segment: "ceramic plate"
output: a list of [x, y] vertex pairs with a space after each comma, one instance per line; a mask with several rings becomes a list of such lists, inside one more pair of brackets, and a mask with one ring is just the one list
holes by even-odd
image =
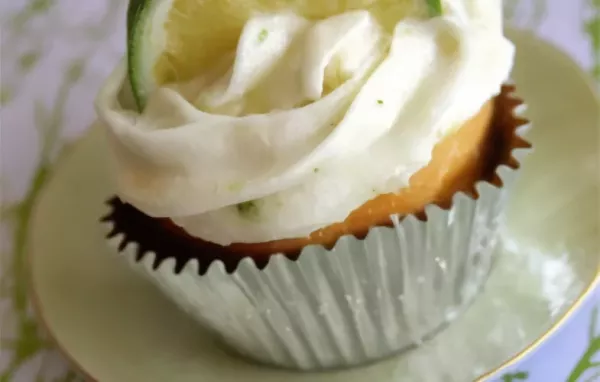
[[527, 160], [506, 216], [502, 254], [483, 293], [463, 316], [430, 341], [398, 356], [369, 367], [339, 372], [304, 374], [271, 369], [249, 363], [225, 352], [216, 341], [166, 299], [152, 285], [129, 270], [126, 263], [107, 250], [98, 218], [107, 210], [103, 203], [115, 191], [109, 175], [107, 147], [99, 127], [95, 127], [63, 158], [37, 206], [32, 224], [31, 261], [32, 281], [37, 309], [45, 325], [62, 350], [90, 377], [100, 381], [186, 382], [190, 381], [221, 382], [359, 382], [368, 381], [389, 382], [468, 381], [497, 368], [541, 337], [557, 324], [591, 286], [598, 274], [600, 259], [599, 215], [600, 205], [598, 200], [600, 177], [598, 144], [600, 105], [589, 83], [571, 59], [525, 32], [514, 32], [509, 35], [517, 43], [518, 53], [513, 77], [523, 98], [530, 104], [527, 113], [535, 125], [528, 135], [536, 150]]

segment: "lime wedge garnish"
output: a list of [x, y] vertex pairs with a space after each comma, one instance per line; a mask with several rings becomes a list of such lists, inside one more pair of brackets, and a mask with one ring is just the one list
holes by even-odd
[[390, 33], [398, 21], [408, 16], [419, 17], [427, 17], [434, 10], [441, 10], [440, 0], [350, 0], [344, 1], [314, 0], [130, 0], [127, 22], [128, 42], [128, 72], [135, 99], [140, 110], [144, 108], [149, 95], [155, 88], [168, 83], [188, 81], [206, 71], [222, 57], [235, 49], [243, 26], [251, 16], [261, 13], [284, 11], [292, 11], [301, 16], [312, 19], [324, 18], [356, 9], [367, 9]]

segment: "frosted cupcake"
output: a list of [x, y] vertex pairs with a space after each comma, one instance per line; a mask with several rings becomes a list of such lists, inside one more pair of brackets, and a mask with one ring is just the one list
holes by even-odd
[[[130, 3], [128, 63], [118, 68], [100, 93], [96, 106], [114, 153], [118, 193], [106, 218], [110, 242], [186, 311], [225, 340], [235, 351], [263, 363], [306, 370], [353, 366], [385, 357], [423, 341], [464, 309], [481, 288], [493, 264], [497, 222], [527, 143], [518, 136], [517, 128], [527, 123], [512, 113], [521, 102], [511, 97], [513, 88], [504, 86], [512, 67], [514, 47], [502, 34], [501, 1], [357, 1], [343, 7], [318, 1], [245, 3], [148, 1]], [[133, 89], [134, 106], [123, 99], [123, 88]]]

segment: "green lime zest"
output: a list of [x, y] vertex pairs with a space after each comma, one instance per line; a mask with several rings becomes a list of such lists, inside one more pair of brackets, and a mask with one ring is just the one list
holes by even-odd
[[434, 17], [441, 16], [443, 12], [443, 8], [442, 5], [441, 0], [426, 0], [427, 4], [428, 10], [430, 17]]
[[268, 30], [263, 28], [260, 32], [258, 36], [258, 42], [260, 43], [264, 42], [267, 38], [269, 33]]
[[228, 187], [228, 191], [236, 193], [242, 191], [244, 187], [245, 186], [243, 182], [232, 182]]
[[254, 219], [258, 218], [260, 210], [259, 201], [249, 201], [241, 203], [236, 206], [238, 213], [243, 217], [249, 219]]

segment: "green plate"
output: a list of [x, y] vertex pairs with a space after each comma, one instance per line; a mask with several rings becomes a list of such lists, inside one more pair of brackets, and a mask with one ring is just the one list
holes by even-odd
[[520, 94], [530, 104], [526, 113], [535, 123], [528, 136], [536, 148], [527, 160], [506, 215], [504, 254], [496, 265], [484, 292], [463, 316], [430, 341], [415, 349], [370, 367], [322, 374], [300, 374], [253, 365], [225, 352], [211, 336], [184, 315], [149, 283], [132, 272], [123, 261], [106, 249], [98, 218], [107, 211], [103, 203], [115, 190], [109, 176], [108, 151], [101, 127], [94, 126], [61, 162], [37, 206], [31, 228], [31, 275], [37, 310], [49, 332], [67, 356], [89, 376], [99, 381], [192, 382], [342, 382], [467, 381], [499, 367], [525, 350], [555, 327], [585, 299], [591, 286], [597, 282], [600, 259], [600, 217], [599, 190], [600, 186], [599, 149], [600, 104], [590, 83], [572, 61], [553, 47], [524, 32], [511, 32], [518, 49], [514, 78]]

